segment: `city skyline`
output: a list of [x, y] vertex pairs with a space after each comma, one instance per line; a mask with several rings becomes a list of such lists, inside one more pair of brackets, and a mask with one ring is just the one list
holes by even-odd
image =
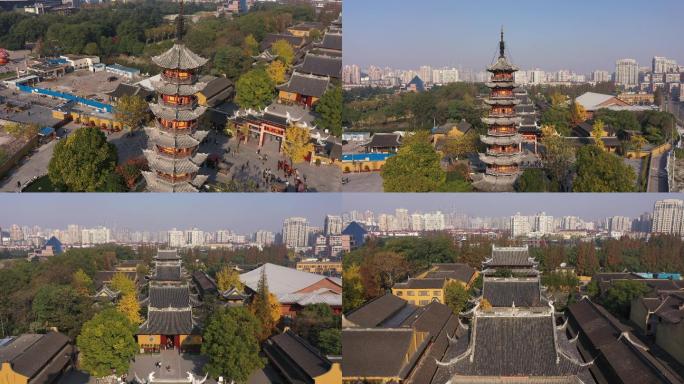
[[[621, 2], [619, 8], [613, 2], [603, 1], [598, 2], [580, 1], [570, 7], [533, 0], [515, 4], [498, 0], [489, 1], [486, 7], [480, 2], [444, 2], [437, 0], [423, 1], [419, 13], [414, 7], [398, 6], [395, 0], [378, 0], [373, 2], [347, 1], [344, 10], [346, 22], [344, 45], [344, 64], [356, 64], [365, 68], [372, 65], [405, 69], [417, 68], [422, 65], [463, 67], [477, 70], [486, 67], [495, 56], [499, 30], [503, 24], [506, 34], [507, 49], [514, 63], [523, 68], [542, 68], [548, 71], [566, 69], [582, 73], [588, 73], [595, 70], [613, 70], [618, 59], [635, 58], [641, 66], [649, 66], [654, 56], [668, 56], [682, 63], [684, 57], [676, 40], [682, 31], [676, 15], [684, 11], [684, 3], [671, 0], [658, 0], [655, 5], [669, 10], [657, 24], [644, 17], [634, 1]], [[625, 33], [630, 27], [640, 32], [625, 38]], [[413, 23], [412, 28], [407, 28], [407, 23]]]
[[[432, 211], [455, 212], [474, 217], [508, 217], [517, 213], [528, 214], [543, 212], [552, 216], [576, 216], [588, 220], [597, 220], [611, 216], [637, 217], [644, 212], [652, 212], [656, 201], [667, 199], [684, 199], [684, 195], [660, 194], [618, 194], [614, 195], [594, 194], [484, 194], [480, 195], [454, 194], [430, 194], [428, 199], [426, 194], [357, 194], [346, 196], [333, 194], [285, 195], [259, 195], [241, 194], [229, 196], [207, 194], [200, 198], [184, 195], [163, 195], [151, 194], [119, 196], [115, 205], [107, 194], [87, 195], [60, 195], [60, 206], [47, 208], [54, 197], [40, 194], [31, 195], [25, 194], [21, 197], [22, 204], [18, 204], [19, 195], [0, 196], [0, 209], [3, 213], [0, 223], [4, 231], [12, 224], [65, 229], [70, 223], [88, 227], [105, 226], [150, 231], [165, 231], [173, 228], [188, 229], [195, 227], [208, 231], [229, 229], [239, 233], [251, 233], [258, 230], [281, 231], [284, 220], [289, 217], [304, 217], [312, 225], [322, 227], [326, 214], [339, 215], [353, 211], [371, 210], [374, 214], [391, 213], [399, 207], [414, 212], [428, 212]], [[255, 201], [261, 205], [256, 209], [252, 205]]]

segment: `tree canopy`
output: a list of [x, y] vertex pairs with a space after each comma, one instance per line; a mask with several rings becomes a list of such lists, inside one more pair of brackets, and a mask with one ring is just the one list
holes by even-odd
[[32, 307], [33, 312], [40, 328], [44, 329], [55, 327], [60, 331], [72, 337], [76, 336], [80, 330], [80, 318], [89, 316], [91, 311], [90, 307], [92, 303], [88, 296], [80, 295], [72, 286], [49, 284], [40, 288], [33, 300]]
[[224, 266], [216, 275], [216, 280], [219, 291], [225, 291], [230, 289], [235, 288], [240, 291], [244, 290], [244, 285], [241, 281], [238, 273], [236, 269], [228, 266]]
[[342, 131], [342, 90], [340, 86], [335, 86], [326, 91], [316, 105], [315, 109], [319, 116], [315, 121], [315, 124], [322, 129], [326, 129], [335, 136], [341, 137]]
[[115, 169], [117, 160], [116, 146], [107, 142], [105, 135], [96, 127], [85, 127], [77, 130], [61, 141], [56, 146], [48, 167], [48, 173], [50, 180], [54, 185], [72, 192], [108, 192], [120, 191], [122, 187], [121, 183], [112, 185], [112, 177], [116, 177]]
[[628, 318], [630, 313], [631, 301], [635, 298], [640, 297], [649, 291], [648, 287], [642, 282], [635, 280], [618, 280], [613, 282], [611, 286], [606, 292], [601, 301], [610, 312], [624, 318]]
[[295, 164], [305, 161], [307, 156], [314, 151], [314, 147], [311, 141], [309, 130], [305, 128], [296, 126], [291, 126], [286, 129], [285, 138], [282, 143], [282, 148], [283, 154]]
[[275, 84], [263, 68], [258, 68], [250, 71], [240, 77], [236, 85], [236, 91], [235, 102], [242, 108], [264, 109], [272, 101], [274, 94]]
[[577, 170], [577, 175], [574, 181], [573, 188], [573, 192], [631, 192], [635, 190], [636, 186], [636, 175], [633, 169], [622, 161], [622, 159], [614, 155], [603, 150], [595, 145], [586, 145], [578, 150], [576, 166]]
[[121, 121], [124, 126], [128, 127], [130, 131], [133, 131], [139, 129], [141, 125], [145, 122], [148, 116], [148, 112], [149, 108], [147, 102], [141, 97], [137, 95], [123, 95], [115, 104], [115, 115], [117, 120]]
[[229, 381], [234, 380], [238, 383], [246, 383], [251, 373], [257, 369], [264, 367], [264, 362], [259, 353], [259, 341], [258, 336], [261, 332], [262, 326], [257, 318], [244, 307], [233, 307], [229, 308], [218, 308], [211, 316], [203, 334], [203, 340], [200, 352], [209, 359], [204, 368], [212, 377], [224, 376]]
[[452, 281], [446, 285], [445, 292], [445, 304], [451, 308], [453, 312], [457, 314], [463, 311], [470, 297], [468, 290], [464, 287], [461, 283]]
[[83, 370], [96, 377], [103, 377], [111, 374], [113, 369], [119, 375], [127, 372], [131, 361], [138, 349], [134, 336], [137, 329], [126, 316], [114, 309], [106, 309], [96, 315], [84, 324], [81, 333], [77, 339], [77, 345], [80, 351], [80, 366]]
[[440, 156], [433, 148], [429, 141], [429, 134], [425, 131], [420, 131], [405, 139], [396, 156], [390, 157], [382, 169], [383, 186], [385, 192], [427, 192], [436, 191], [446, 180], [446, 173], [440, 166]]

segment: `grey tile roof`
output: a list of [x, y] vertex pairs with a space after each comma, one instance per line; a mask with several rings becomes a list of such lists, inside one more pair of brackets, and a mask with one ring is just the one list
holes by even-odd
[[198, 82], [194, 84], [174, 84], [164, 80], [160, 78], [160, 80], [152, 81], [151, 82], [152, 85], [157, 92], [168, 95], [177, 95], [186, 96], [193, 95], [203, 90], [208, 85], [202, 82]]
[[452, 374], [464, 376], [513, 377], [553, 377], [574, 376], [578, 374], [581, 368], [577, 363], [557, 352], [554, 335], [555, 329], [555, 324], [551, 315], [545, 316], [520, 317], [488, 316], [476, 316], [471, 327], [471, 346], [464, 358], [452, 363], [449, 369]]
[[173, 158], [162, 155], [152, 150], [142, 150], [149, 164], [150, 168], [161, 171], [168, 174], [196, 173], [204, 162], [208, 156], [208, 154], [202, 153], [198, 153], [189, 158]]
[[529, 258], [529, 250], [525, 247], [494, 247], [492, 251], [492, 257], [483, 263], [489, 267], [531, 267], [535, 265]]
[[149, 306], [155, 308], [166, 308], [170, 307], [179, 308], [185, 308], [190, 307], [190, 293], [187, 285], [179, 286], [163, 286], [151, 285], [149, 288]]
[[440, 289], [444, 287], [445, 283], [445, 278], [409, 278], [406, 282], [400, 283], [395, 284], [393, 288], [402, 289]]
[[156, 256], [153, 258], [156, 260], [180, 260], [180, 256], [178, 254], [177, 250], [173, 249], [169, 249], [171, 250], [158, 250]]
[[414, 330], [409, 328], [400, 328], [386, 329], [382, 328], [364, 329], [349, 328], [342, 331], [342, 343], [343, 349], [355, 352], [344, 354], [343, 377], [393, 377], [406, 378], [428, 345], [428, 339], [424, 340], [418, 347], [416, 352], [409, 354], [414, 337]]
[[490, 278], [484, 278], [483, 285], [483, 297], [489, 301], [495, 307], [510, 307], [514, 305], [517, 307], [540, 307], [548, 305], [542, 301], [539, 280], [534, 281], [514, 279]]
[[370, 301], [358, 308], [344, 315], [346, 319], [360, 327], [364, 327], [369, 328], [378, 326], [382, 323], [396, 314], [405, 307], [410, 306], [413, 312], [416, 308], [410, 305], [404, 300], [389, 293]]
[[209, 277], [205, 272], [200, 271], [196, 271], [192, 273], [192, 277], [195, 282], [203, 293], [212, 292], [217, 292], [218, 288], [214, 280]]
[[650, 351], [645, 350], [636, 337], [630, 333], [631, 328], [623, 325], [602, 307], [585, 298], [579, 302], [569, 306], [568, 313], [571, 328], [575, 333], [580, 332], [579, 340], [591, 356], [585, 358], [597, 358], [595, 363], [603, 374], [608, 373], [612, 379], [626, 384], [649, 383], [684, 383], [683, 379], [669, 369], [652, 355]]
[[170, 182], [157, 176], [155, 172], [141, 171], [142, 174], [146, 181], [148, 190], [154, 192], [198, 192], [198, 187], [205, 183], [208, 176], [206, 175], [196, 175], [192, 181], [193, 182], [182, 181], [174, 182]]
[[161, 145], [165, 147], [182, 148], [188, 148], [197, 147], [201, 142], [208, 135], [208, 131], [199, 130], [191, 134], [179, 133], [183, 131], [176, 131], [176, 133], [170, 133], [164, 130], [154, 127], [144, 127], [145, 131], [149, 139], [153, 142]]
[[233, 83], [228, 79], [224, 77], [215, 77], [206, 83], [206, 85], [201, 92], [207, 99], [213, 98], [222, 93], [227, 89], [232, 91]]
[[332, 365], [330, 361], [315, 348], [306, 341], [291, 331], [288, 330], [280, 334], [273, 336], [266, 341], [263, 346], [263, 350], [271, 362], [286, 378], [288, 382], [297, 383], [313, 383], [313, 379], [329, 371]]
[[324, 77], [306, 74], [295, 71], [290, 78], [288, 82], [278, 87], [280, 90], [288, 92], [296, 93], [301, 95], [317, 97], [320, 98], [327, 90], [331, 80], [327, 77]]
[[155, 273], [152, 277], [153, 280], [164, 281], [181, 281], [181, 266], [155, 266]]
[[371, 141], [364, 146], [371, 148], [392, 148], [401, 146], [402, 142], [401, 135], [397, 134], [389, 133], [376, 133], [371, 137]]
[[[14, 371], [36, 381], [30, 382], [42, 383], [49, 381], [36, 380], [35, 376], [43, 369], [60, 371], [71, 359], [72, 349], [69, 343], [69, 338], [64, 334], [57, 332], [49, 332], [43, 335], [35, 334], [26, 334], [19, 336], [10, 343], [0, 348], [0, 362], [10, 362]], [[65, 354], [69, 356], [66, 361], [62, 358]]]
[[116, 99], [120, 98], [124, 96], [131, 96], [135, 95], [139, 96], [144, 99], [146, 99], [153, 95], [153, 93], [142, 87], [136, 85], [132, 85], [124, 83], [120, 83], [113, 91], [106, 93], [111, 97]]
[[326, 33], [323, 38], [322, 42], [317, 46], [320, 48], [330, 50], [342, 51], [343, 47], [342, 42], [342, 37], [343, 37], [341, 33]]
[[464, 263], [437, 263], [433, 265], [433, 270], [427, 273], [425, 277], [432, 278], [448, 278], [468, 283], [476, 272], [476, 270], [469, 265]]
[[155, 116], [168, 120], [185, 121], [197, 120], [206, 110], [207, 107], [199, 106], [191, 110], [185, 109], [179, 109], [161, 105], [162, 104], [151, 103], [149, 105], [152, 112]]
[[504, 57], [499, 57], [496, 63], [488, 67], [488, 71], [492, 72], [513, 71], [517, 71], [519, 68], [513, 65]]
[[342, 60], [340, 57], [334, 57], [309, 53], [305, 57], [303, 63], [298, 68], [299, 72], [323, 76], [328, 76], [332, 78], [341, 78]]
[[141, 334], [184, 335], [192, 334], [194, 327], [191, 310], [187, 309], [188, 310], [174, 310], [170, 311], [166, 310], [152, 310], [148, 311], [148, 319], [140, 327], [138, 332]]
[[153, 62], [159, 66], [166, 69], [195, 69], [205, 65], [208, 59], [203, 58], [189, 50], [183, 43], [175, 43], [170, 49], [158, 56], [152, 57]]

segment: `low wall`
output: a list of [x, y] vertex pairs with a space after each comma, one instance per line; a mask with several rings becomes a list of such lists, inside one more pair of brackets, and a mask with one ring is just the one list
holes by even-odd
[[36, 135], [31, 139], [21, 148], [7, 159], [3, 164], [0, 164], [0, 179], [4, 177], [14, 166], [16, 166], [23, 157], [32, 150], [37, 147], [39, 140], [39, 136]]

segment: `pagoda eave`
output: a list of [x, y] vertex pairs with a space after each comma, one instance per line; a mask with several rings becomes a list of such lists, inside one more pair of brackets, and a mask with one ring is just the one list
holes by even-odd
[[520, 163], [522, 159], [522, 156], [519, 152], [508, 155], [492, 155], [488, 153], [480, 153], [479, 156], [480, 160], [486, 164], [491, 165], [507, 166], [512, 165], [516, 165]]

